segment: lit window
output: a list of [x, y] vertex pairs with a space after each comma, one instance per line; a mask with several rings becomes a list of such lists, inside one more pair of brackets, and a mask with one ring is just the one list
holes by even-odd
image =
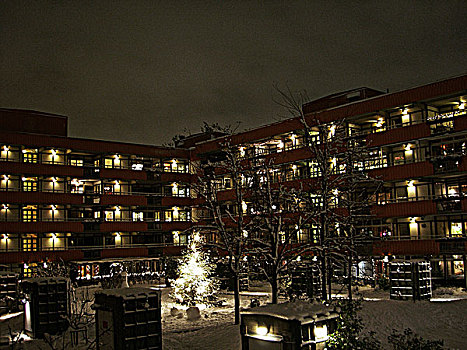
[[28, 163], [37, 163], [38, 161], [38, 156], [36, 151], [34, 150], [23, 150], [23, 162]]

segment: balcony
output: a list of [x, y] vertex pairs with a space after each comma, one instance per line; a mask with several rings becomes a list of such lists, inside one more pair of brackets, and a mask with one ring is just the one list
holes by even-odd
[[51, 222], [44, 221], [40, 222], [0, 222], [0, 233], [17, 233], [32, 232], [37, 233], [60, 232], [83, 232], [83, 224], [80, 222], [71, 221]]
[[412, 201], [395, 203], [391, 203], [382, 205], [374, 205], [371, 210], [372, 215], [380, 218], [395, 217], [416, 217], [420, 216], [433, 215], [437, 213], [437, 207], [436, 203], [432, 200], [418, 200], [414, 198]]
[[30, 192], [8, 191], [0, 191], [0, 202], [5, 203], [13, 203], [44, 204], [48, 204], [52, 203], [57, 204], [73, 204], [78, 205], [83, 203], [83, 195], [79, 194], [61, 193], [39, 192]]
[[426, 123], [417, 124], [408, 126], [391, 129], [383, 132], [370, 134], [366, 138], [368, 146], [373, 147], [385, 145], [394, 143], [405, 142], [422, 138], [427, 137], [431, 135], [430, 127]]
[[100, 178], [103, 179], [111, 179], [134, 180], [147, 180], [147, 177], [146, 172], [142, 171], [131, 170], [125, 169], [111, 169], [103, 168], [105, 169], [100, 169]]
[[145, 232], [148, 230], [148, 226], [146, 222], [136, 221], [107, 221], [100, 223], [100, 232], [133, 232], [140, 231]]
[[63, 165], [53, 165], [34, 163], [28, 163], [4, 161], [0, 161], [0, 173], [13, 174], [38, 175], [37, 174], [52, 176], [67, 176], [79, 178], [83, 177], [83, 167], [78, 167]]
[[387, 241], [381, 241], [373, 242], [373, 256], [390, 255], [424, 255], [422, 256], [431, 255], [439, 255], [439, 244], [434, 240], [403, 240], [399, 241], [393, 240]]
[[161, 222], [161, 230], [164, 231], [183, 231], [188, 229], [192, 227], [193, 226], [192, 222], [188, 221], [174, 221], [170, 222]]
[[100, 205], [116, 205], [135, 206], [140, 205], [144, 206], [147, 205], [147, 197], [140, 195], [128, 195], [120, 194], [122, 195], [114, 194], [106, 194], [100, 196]]
[[195, 179], [195, 175], [188, 173], [169, 172], [165, 172], [160, 174], [160, 181], [163, 182], [182, 182], [189, 183]]
[[370, 170], [369, 175], [373, 178], [377, 178], [386, 181], [390, 181], [394, 180], [415, 178], [420, 177], [432, 175], [434, 174], [433, 164], [427, 161], [422, 161], [424, 162], [419, 162], [392, 166], [384, 168]]
[[189, 206], [193, 205], [193, 198], [188, 197], [172, 196], [165, 196], [161, 198], [161, 205], [164, 206], [170, 207], [175, 206]]

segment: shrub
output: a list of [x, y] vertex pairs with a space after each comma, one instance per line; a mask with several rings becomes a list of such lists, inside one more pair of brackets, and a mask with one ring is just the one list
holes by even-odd
[[338, 322], [337, 330], [331, 335], [327, 343], [327, 349], [330, 350], [377, 350], [381, 349], [381, 345], [379, 341], [375, 339], [374, 332], [370, 332], [367, 334], [362, 333], [364, 326], [362, 319], [358, 314], [358, 311], [361, 310], [361, 301], [352, 301], [344, 300], [339, 303], [341, 310]]
[[388, 342], [393, 346], [393, 350], [444, 350], [443, 341], [439, 340], [426, 340], [416, 334], [409, 328], [406, 328], [403, 333], [398, 332], [397, 330], [393, 329], [391, 334], [388, 338]]

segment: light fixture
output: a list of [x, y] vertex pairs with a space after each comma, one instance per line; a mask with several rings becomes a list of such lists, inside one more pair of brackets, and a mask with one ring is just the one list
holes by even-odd
[[52, 233], [51, 235], [51, 239], [54, 241], [57, 240], [57, 236], [56, 233]]
[[9, 151], [9, 147], [6, 145], [4, 145], [3, 148], [4, 151], [7, 152]]
[[4, 240], [8, 240], [9, 238], [8, 234], [3, 234], [2, 236]]
[[52, 156], [56, 156], [57, 155], [57, 151], [54, 149], [52, 149], [51, 152]]
[[379, 117], [377, 121], [376, 127], [381, 127], [383, 125], [384, 119], [381, 117]]
[[321, 325], [315, 325], [314, 330], [315, 342], [322, 342], [327, 340], [328, 338], [327, 324], [323, 324]]
[[292, 166], [292, 170], [296, 171], [297, 169], [297, 165], [293, 164]]
[[245, 147], [241, 146], [242, 147], [239, 147], [240, 156], [242, 157], [245, 156]]
[[52, 211], [56, 211], [57, 209], [56, 205], [51, 205], [51, 209]]
[[122, 209], [118, 206], [115, 207], [115, 211], [118, 215], [119, 214], [121, 210]]
[[407, 151], [411, 151], [411, 145], [409, 144], [405, 145], [403, 145], [404, 150]]
[[22, 177], [22, 180], [23, 182], [27, 180], [27, 178], [26, 177]]
[[408, 180], [407, 187], [414, 187], [414, 182], [415, 181], [411, 180], [409, 182]]
[[268, 328], [265, 326], [257, 326], [256, 330], [256, 334], [260, 335], [261, 336], [266, 336], [268, 333]]
[[57, 178], [56, 177], [52, 177], [52, 182], [56, 183], [57, 182]]
[[8, 210], [9, 206], [8, 208], [8, 204], [2, 204], [2, 209], [4, 210]]
[[277, 147], [280, 149], [282, 149], [284, 146], [284, 144], [282, 140], [279, 140]]
[[9, 175], [3, 175], [3, 179], [6, 181], [9, 180]]
[[245, 201], [242, 201], [241, 205], [242, 207], [243, 212], [246, 212], [248, 207]]
[[464, 110], [465, 108], [465, 102], [461, 101], [458, 107], [459, 110]]
[[119, 159], [120, 157], [120, 155], [119, 154], [115, 154], [114, 157], [115, 159]]

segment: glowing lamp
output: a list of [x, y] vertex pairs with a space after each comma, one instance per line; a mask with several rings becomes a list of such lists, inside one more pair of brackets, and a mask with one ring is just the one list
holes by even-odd
[[245, 156], [245, 147], [239, 147], [240, 156], [242, 157]]
[[260, 335], [261, 336], [266, 336], [268, 333], [268, 328], [265, 326], [258, 326], [256, 329], [256, 334]]
[[320, 325], [315, 325], [314, 330], [315, 342], [322, 342], [327, 340], [328, 339], [328, 335], [327, 326], [324, 324]]

